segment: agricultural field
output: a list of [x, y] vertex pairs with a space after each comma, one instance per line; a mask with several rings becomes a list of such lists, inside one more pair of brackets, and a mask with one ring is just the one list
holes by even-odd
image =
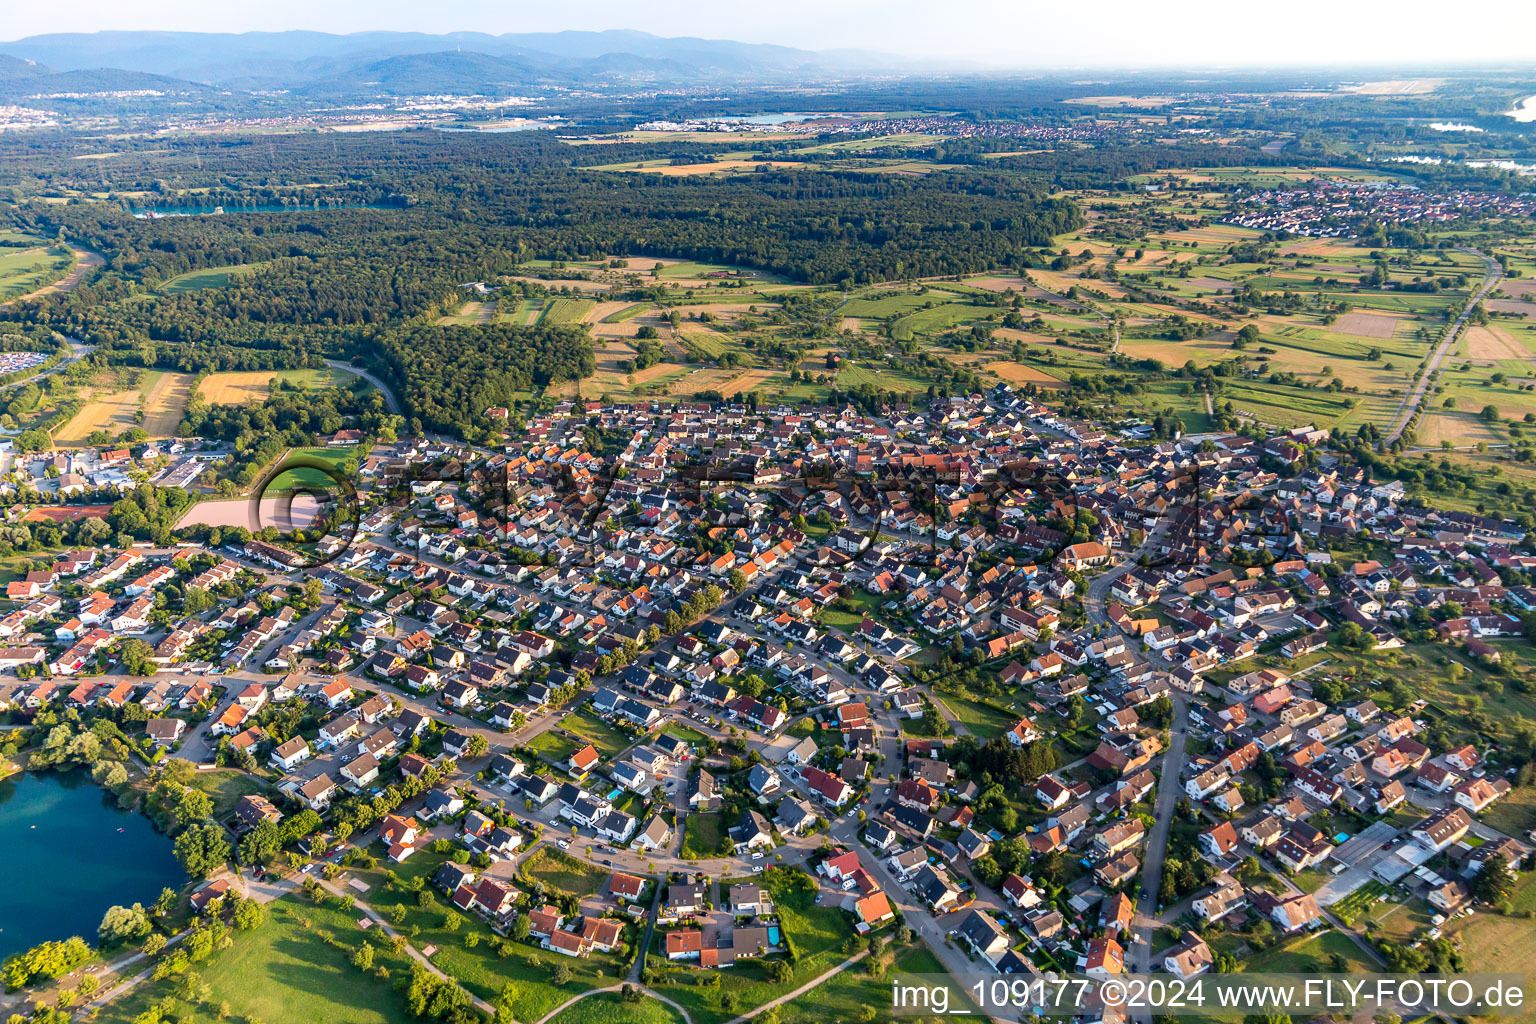
[[464, 326], [490, 324], [496, 319], [497, 304], [493, 301], [472, 300], [464, 302], [455, 313], [440, 316], [436, 322], [442, 326]]
[[135, 385], [123, 387], [89, 385], [81, 391], [85, 402], [71, 420], [53, 433], [54, 444], [65, 447], [87, 445], [92, 434], [100, 430], [113, 438], [138, 426], [151, 438], [171, 437], [180, 423], [191, 395], [193, 378], [190, 374], [150, 370], [141, 372]]
[[272, 381], [280, 381], [309, 389], [320, 389], [351, 386], [361, 379], [352, 374], [327, 368], [244, 372], [226, 372], [210, 374], [199, 383], [197, 398], [210, 404], [243, 404], [264, 402], [270, 394]]
[[537, 321], [541, 325], [555, 326], [580, 323], [595, 309], [597, 304], [594, 300], [586, 299], [553, 298], [544, 307]]

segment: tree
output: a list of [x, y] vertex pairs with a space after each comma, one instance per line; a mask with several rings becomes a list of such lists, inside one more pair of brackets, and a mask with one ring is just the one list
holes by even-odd
[[264, 819], [254, 829], [241, 839], [239, 847], [240, 859], [245, 865], [267, 864], [281, 850], [282, 844], [281, 832], [276, 824]]
[[177, 824], [183, 827], [208, 820], [213, 815], [213, 805], [210, 797], [200, 790], [188, 788], [181, 793], [174, 806], [173, 813]]
[[475, 733], [470, 737], [466, 749], [466, 756], [471, 759], [483, 756], [488, 751], [489, 743], [483, 734]]
[[355, 950], [351, 958], [353, 966], [365, 971], [372, 968], [375, 956], [374, 948], [369, 942], [365, 941]]
[[221, 826], [210, 822], [202, 822], [188, 826], [177, 838], [174, 847], [175, 854], [188, 874], [195, 878], [205, 878], [229, 859], [232, 851], [224, 830]]
[[236, 928], [242, 931], [250, 931], [260, 926], [265, 917], [265, 911], [260, 902], [253, 898], [241, 898], [236, 901], [233, 916], [233, 920]]
[[98, 936], [103, 944], [120, 944], [140, 941], [148, 935], [152, 929], [148, 915], [141, 904], [135, 902], [131, 907], [113, 906], [106, 911], [98, 928]]
[[129, 638], [118, 644], [118, 653], [120, 662], [129, 674], [141, 676], [153, 674], [153, 664], [149, 660], [154, 651], [147, 642], [137, 638]]
[[1515, 879], [1503, 856], [1496, 854], [1487, 858], [1473, 880], [1473, 893], [1480, 901], [1491, 906], [1499, 903], [1508, 898], [1515, 884]]

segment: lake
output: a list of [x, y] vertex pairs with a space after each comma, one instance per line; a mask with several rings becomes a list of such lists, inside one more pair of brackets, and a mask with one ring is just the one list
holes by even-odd
[[322, 203], [317, 205], [278, 205], [274, 204], [235, 206], [197, 206], [128, 208], [128, 212], [137, 219], [152, 219], [169, 217], [204, 216], [240, 213], [307, 213], [349, 210], [399, 210], [405, 207], [397, 205], [375, 204], [342, 204]]
[[143, 815], [118, 809], [115, 797], [96, 785], [84, 771], [20, 773], [0, 781], [0, 873], [10, 881], [0, 888], [0, 959], [44, 941], [78, 935], [93, 943], [102, 915], [111, 905], [152, 904], [164, 887], [179, 888], [187, 879], [173, 853], [171, 839], [158, 832]]

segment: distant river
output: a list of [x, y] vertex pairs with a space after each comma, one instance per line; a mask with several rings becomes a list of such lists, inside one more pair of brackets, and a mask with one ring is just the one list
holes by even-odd
[[139, 814], [118, 809], [114, 796], [94, 784], [85, 771], [22, 773], [0, 781], [0, 876], [8, 881], [0, 887], [0, 959], [42, 942], [78, 935], [93, 943], [102, 915], [111, 905], [152, 904], [164, 887], [179, 888], [187, 879], [172, 851], [172, 842]]

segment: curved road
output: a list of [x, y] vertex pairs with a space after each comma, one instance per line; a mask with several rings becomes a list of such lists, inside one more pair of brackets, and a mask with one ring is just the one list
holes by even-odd
[[96, 346], [87, 344], [72, 337], [66, 338], [71, 347], [72, 351], [70, 356], [44, 371], [6, 385], [0, 386], [0, 390], [7, 390], [24, 386], [55, 375], [92, 352]]
[[1423, 400], [1431, 381], [1453, 349], [1474, 308], [1497, 286], [1503, 275], [1503, 267], [1490, 257], [1474, 249], [1457, 248], [1462, 252], [1479, 256], [1485, 262], [1486, 274], [1484, 280], [1434, 351], [1414, 388], [1405, 398], [1394, 419], [1392, 428], [1383, 439], [1386, 445], [1390, 445], [1400, 437]]
[[348, 363], [326, 359], [324, 364], [332, 369], [352, 374], [360, 377], [374, 387], [383, 395], [387, 409], [391, 414], [403, 415], [401, 407], [392, 390], [378, 378], [369, 372]]

